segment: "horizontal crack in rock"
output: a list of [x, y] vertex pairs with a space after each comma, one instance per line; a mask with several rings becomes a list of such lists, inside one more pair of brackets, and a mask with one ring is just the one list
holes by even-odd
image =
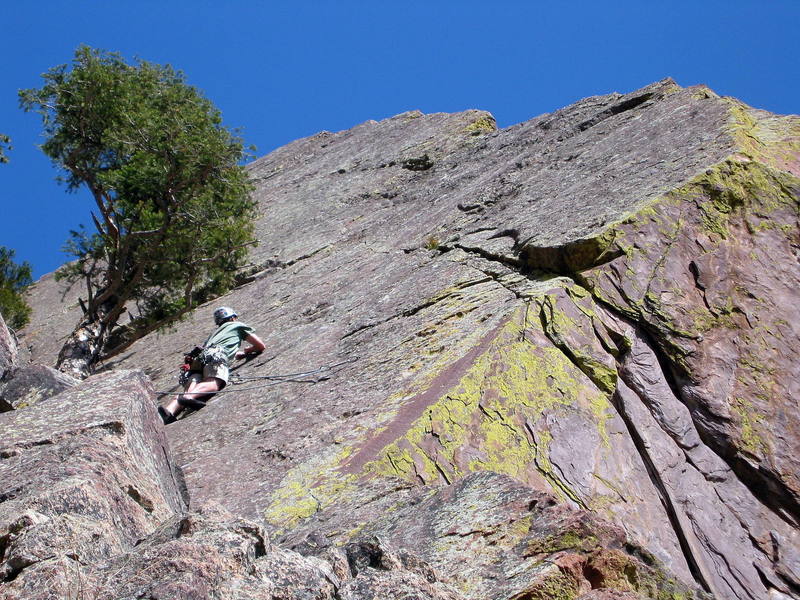
[[460, 283], [456, 284], [451, 292], [434, 298], [421, 304], [385, 318], [379, 321], [358, 326], [352, 330], [344, 334], [340, 339], [344, 339], [352, 336], [362, 331], [382, 325], [395, 319], [412, 316], [428, 308], [453, 296], [456, 292], [473, 286], [482, 284], [491, 281], [492, 277], [487, 277], [479, 279]]
[[593, 117], [579, 124], [576, 128], [580, 131], [584, 131], [611, 117], [636, 108], [642, 105], [649, 100], [654, 97], [655, 93], [652, 92], [633, 97], [618, 103], [599, 113]]

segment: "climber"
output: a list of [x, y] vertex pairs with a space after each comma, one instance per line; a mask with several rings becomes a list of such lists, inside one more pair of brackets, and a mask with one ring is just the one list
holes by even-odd
[[[158, 411], [165, 425], [174, 422], [182, 410], [187, 407], [197, 409], [204, 407], [207, 399], [227, 385], [229, 374], [229, 366], [234, 360], [261, 353], [265, 348], [263, 341], [255, 334], [253, 328], [239, 321], [236, 313], [230, 307], [219, 307], [214, 311], [213, 316], [217, 329], [209, 336], [204, 345], [186, 356], [183, 367], [188, 375], [185, 379], [186, 386], [184, 393], [179, 395], [165, 406], [159, 406]], [[239, 350], [245, 341], [250, 345], [243, 350]]]

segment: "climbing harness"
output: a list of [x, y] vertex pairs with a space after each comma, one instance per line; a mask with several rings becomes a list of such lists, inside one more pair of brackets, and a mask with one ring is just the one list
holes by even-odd
[[202, 372], [204, 367], [208, 365], [217, 367], [227, 362], [227, 357], [224, 349], [218, 346], [213, 345], [206, 348], [196, 347], [184, 357], [184, 362], [181, 366], [178, 378], [179, 385], [185, 386], [190, 380], [192, 373], [197, 372]]

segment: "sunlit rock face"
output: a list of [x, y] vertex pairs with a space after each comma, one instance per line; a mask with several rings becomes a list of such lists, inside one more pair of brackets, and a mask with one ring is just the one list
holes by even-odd
[[[249, 165], [261, 207], [256, 248], [239, 287], [165, 332], [148, 336], [102, 367], [113, 370], [30, 407], [0, 415], [0, 528], [0, 556], [9, 597], [45, 597], [58, 564], [78, 569], [103, 597], [329, 598], [566, 598], [685, 598], [756, 599], [797, 597], [800, 589], [798, 388], [800, 320], [798, 205], [800, 194], [800, 118], [760, 112], [702, 87], [682, 88], [668, 79], [629, 94], [594, 97], [501, 131], [486, 111], [426, 115], [414, 112], [292, 142]], [[135, 396], [139, 424], [113, 436], [140, 432], [138, 466], [171, 475], [143, 506], [142, 484], [107, 484], [108, 471], [81, 480], [82, 489], [137, 504], [129, 523], [99, 516], [95, 546], [87, 525], [77, 524], [78, 548], [52, 532], [50, 555], [37, 554], [41, 519], [64, 520], [71, 507], [43, 510], [39, 493], [26, 482], [23, 456], [36, 456], [55, 481], [74, 481], [45, 447], [19, 440], [54, 436], [64, 410], [76, 421], [62, 439], [85, 440], [86, 465], [131, 463], [130, 442], [112, 437], [116, 455], [92, 457], [94, 412], [74, 409], [91, 396], [108, 414], [129, 413]], [[267, 343], [266, 353], [235, 370], [235, 382], [205, 408], [163, 429], [154, 411], [157, 400], [176, 388], [175, 368], [184, 352], [206, 338], [216, 304], [233, 306]], [[53, 365], [59, 340], [78, 320], [78, 290], [64, 290], [49, 276], [30, 291], [35, 314], [19, 339], [36, 363]], [[121, 369], [144, 369], [157, 393], [135, 375]], [[102, 548], [109, 561], [86, 566]], [[35, 417], [37, 436], [5, 432], [25, 431]], [[126, 392], [114, 377], [127, 378], [135, 393]]]
[[11, 333], [8, 329], [1, 313], [0, 315], [0, 385], [10, 378], [10, 374], [17, 362], [18, 350], [17, 344]]

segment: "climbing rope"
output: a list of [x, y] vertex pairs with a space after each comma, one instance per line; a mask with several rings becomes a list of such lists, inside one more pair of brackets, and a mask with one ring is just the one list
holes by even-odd
[[357, 361], [358, 357], [353, 358], [330, 365], [326, 365], [313, 370], [301, 372], [285, 374], [280, 374], [257, 376], [242, 376], [237, 373], [232, 373], [231, 378], [231, 383], [235, 384], [240, 382], [260, 380], [272, 380], [276, 382], [287, 381], [310, 382], [316, 381], [321, 379], [310, 380], [306, 379], [297, 379], [299, 378], [321, 373], [325, 373], [342, 366]]
[[[208, 395], [214, 395], [255, 390], [273, 386], [283, 383], [316, 383], [327, 380], [331, 376], [310, 377], [308, 376], [319, 374], [332, 372], [333, 370], [348, 364], [356, 362], [360, 357], [355, 357], [330, 365], [325, 365], [313, 370], [303, 372], [284, 374], [279, 374], [256, 376], [243, 376], [233, 372], [231, 374], [229, 385], [238, 385], [251, 381], [268, 380], [268, 382], [260, 385], [242, 388], [232, 389], [225, 389], [214, 392], [207, 392]], [[173, 395], [177, 393], [184, 393], [174, 390], [168, 391], [157, 391], [155, 392], [159, 397], [167, 395]]]

